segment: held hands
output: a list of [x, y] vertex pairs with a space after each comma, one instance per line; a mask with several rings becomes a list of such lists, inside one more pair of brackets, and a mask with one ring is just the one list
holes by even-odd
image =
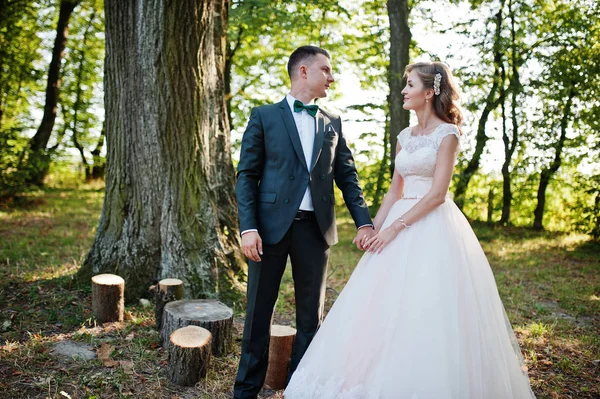
[[252, 260], [256, 262], [260, 262], [262, 257], [260, 257], [263, 253], [262, 240], [258, 232], [252, 231], [246, 233], [242, 235], [242, 249], [245, 256]]
[[376, 233], [372, 226], [368, 225], [369, 226], [364, 226], [358, 229], [356, 237], [351, 242], [356, 245], [357, 249], [361, 250], [365, 250], [365, 245], [368, 240]]
[[402, 228], [395, 227], [395, 223], [385, 229], [381, 231], [372, 237], [365, 243], [364, 247], [366, 251], [373, 253], [380, 253], [397, 235]]

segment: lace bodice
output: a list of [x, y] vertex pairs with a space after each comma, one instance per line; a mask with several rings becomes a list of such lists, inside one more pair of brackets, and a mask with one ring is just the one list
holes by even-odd
[[449, 135], [455, 135], [460, 140], [460, 134], [458, 128], [452, 124], [440, 124], [434, 131], [427, 135], [421, 136], [412, 136], [410, 127], [403, 130], [398, 136], [398, 141], [401, 146], [401, 150], [397, 155], [395, 161], [395, 166], [397, 171], [404, 179], [404, 197], [422, 197], [430, 188], [434, 173], [438, 150], [443, 138]]

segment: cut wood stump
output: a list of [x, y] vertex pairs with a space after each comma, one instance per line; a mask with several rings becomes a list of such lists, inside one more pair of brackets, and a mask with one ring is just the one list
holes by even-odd
[[150, 287], [154, 300], [155, 306], [155, 320], [157, 331], [161, 329], [164, 306], [169, 302], [183, 299], [184, 286], [182, 280], [169, 278], [161, 280], [158, 284]]
[[101, 274], [92, 277], [92, 307], [93, 313], [97, 321], [101, 323], [116, 321], [123, 321], [124, 311], [124, 287], [125, 283], [123, 279], [119, 276], [111, 274]]
[[203, 327], [212, 333], [212, 353], [216, 356], [222, 356], [228, 354], [232, 345], [233, 323], [233, 311], [228, 307], [222, 303], [216, 300], [198, 299], [200, 300], [180, 300], [167, 303], [164, 308], [161, 332], [163, 347], [167, 347], [170, 335], [174, 331], [184, 326], [193, 325]]
[[269, 349], [269, 359], [267, 372], [265, 382], [265, 386], [274, 390], [284, 389], [286, 386], [288, 370], [291, 356], [293, 343], [296, 335], [296, 329], [288, 326], [276, 325], [272, 325]]
[[201, 379], [205, 377], [209, 365], [212, 349], [212, 334], [207, 330], [203, 328], [195, 326], [187, 326], [176, 330], [170, 335], [170, 339], [168, 347], [168, 356], [167, 375], [170, 381], [176, 384], [184, 386], [190, 386], [194, 385]]

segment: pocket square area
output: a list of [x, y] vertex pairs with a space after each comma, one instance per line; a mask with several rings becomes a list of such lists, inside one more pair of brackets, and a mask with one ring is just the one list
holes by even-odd
[[336, 132], [331, 125], [329, 125], [326, 130], [325, 135], [328, 137], [332, 137], [336, 135], [337, 134]]

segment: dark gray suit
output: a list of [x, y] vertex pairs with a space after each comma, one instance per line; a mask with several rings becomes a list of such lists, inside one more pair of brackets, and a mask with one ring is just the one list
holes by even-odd
[[[286, 98], [281, 103], [253, 108], [243, 139], [237, 177], [236, 192], [241, 231], [257, 229], [263, 241], [263, 254], [261, 263], [249, 261], [247, 298], [248, 302], [241, 357], [234, 392], [236, 398], [254, 398], [264, 383], [267, 365], [271, 318], [288, 255], [291, 261], [295, 287], [297, 330], [290, 367], [291, 376], [322, 320], [327, 262], [329, 255], [329, 247], [338, 241], [335, 219], [333, 181], [340, 188], [349, 211], [358, 227], [372, 223], [358, 180], [353, 158], [342, 133], [340, 117], [321, 110], [317, 113], [312, 163], [307, 166], [293, 115]], [[301, 201], [309, 184], [314, 212], [308, 220], [295, 220]]]

